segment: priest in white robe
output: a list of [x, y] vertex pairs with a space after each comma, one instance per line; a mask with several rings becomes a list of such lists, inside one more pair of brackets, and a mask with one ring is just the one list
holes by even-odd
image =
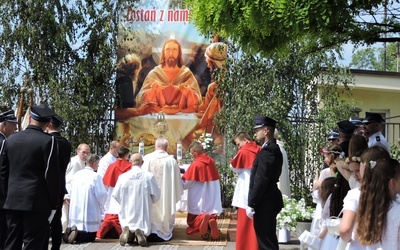
[[142, 247], [147, 244], [145, 236], [148, 236], [151, 232], [151, 220], [153, 205], [160, 199], [160, 190], [153, 174], [142, 170], [141, 166], [143, 162], [141, 154], [136, 153], [131, 157], [132, 167], [129, 171], [120, 175], [112, 194], [115, 200], [120, 204], [121, 208], [119, 215], [119, 218], [123, 231], [120, 237], [120, 243], [123, 247], [127, 243], [133, 243], [136, 237], [138, 242]]
[[101, 220], [101, 213], [107, 198], [107, 193], [103, 184], [101, 176], [94, 172], [97, 170], [99, 162], [99, 157], [93, 154], [88, 156], [85, 168], [75, 173], [71, 181], [71, 187], [68, 191], [70, 195], [69, 227], [65, 231], [64, 239], [67, 243], [84, 242], [90, 242], [94, 241], [96, 237], [96, 233], [100, 226]]
[[171, 239], [173, 235], [173, 230], [175, 219], [176, 203], [180, 200], [183, 193], [183, 189], [179, 167], [176, 160], [172, 156], [167, 153], [168, 141], [166, 138], [158, 138], [155, 143], [155, 151], [144, 156], [144, 162], [142, 168], [145, 171], [151, 172], [154, 176], [161, 191], [161, 195], [159, 201], [153, 205], [152, 217], [152, 230], [151, 234], [147, 239], [154, 242], [167, 241]]
[[[70, 190], [71, 181], [73, 176], [76, 172], [85, 168], [85, 161], [86, 161], [91, 149], [89, 145], [84, 143], [81, 143], [77, 148], [76, 152], [78, 152], [76, 156], [72, 157], [67, 167], [66, 172], [65, 178], [66, 180], [66, 187], [67, 193], [69, 189]], [[69, 193], [64, 195], [64, 203], [62, 209], [62, 218], [61, 218], [63, 230], [64, 232], [68, 224], [69, 211], [70, 201], [70, 195]]]

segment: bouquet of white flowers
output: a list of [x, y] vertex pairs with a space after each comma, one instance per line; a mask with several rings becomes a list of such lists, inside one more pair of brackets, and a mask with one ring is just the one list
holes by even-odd
[[304, 198], [297, 200], [289, 198], [285, 195], [283, 195], [283, 200], [284, 206], [280, 212], [277, 217], [277, 228], [281, 229], [285, 228], [291, 231], [296, 231], [296, 226], [298, 221], [311, 222], [314, 214], [315, 208], [306, 205]]

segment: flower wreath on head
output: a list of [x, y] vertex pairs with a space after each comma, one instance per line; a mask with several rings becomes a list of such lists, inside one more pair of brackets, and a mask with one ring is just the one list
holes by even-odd
[[346, 157], [345, 162], [347, 164], [351, 163], [352, 162], [356, 162], [361, 163], [361, 161], [360, 157], [354, 156], [350, 157]]
[[331, 154], [338, 155], [340, 159], [344, 159], [345, 155], [345, 153], [344, 152], [336, 151], [330, 151], [326, 149], [322, 149], [324, 148], [320, 149], [320, 152], [324, 154]]

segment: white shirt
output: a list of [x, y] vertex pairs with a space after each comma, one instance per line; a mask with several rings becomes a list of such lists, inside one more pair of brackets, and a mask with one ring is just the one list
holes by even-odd
[[120, 175], [117, 182], [112, 195], [115, 200], [121, 205], [121, 210], [119, 216], [120, 223], [122, 227], [128, 226], [131, 231], [138, 229], [142, 230], [147, 237], [151, 232], [151, 219], [153, 204], [159, 200], [160, 196], [160, 190], [154, 177], [154, 175], [148, 172], [144, 172], [139, 166], [133, 166], [132, 169]]
[[[72, 157], [67, 167], [66, 172], [66, 189], [67, 191], [71, 189], [70, 184], [71, 186], [71, 181], [73, 176], [76, 172], [85, 168], [85, 162], [81, 160], [79, 156], [77, 155], [73, 157]], [[69, 198], [70, 196], [70, 194], [69, 193], [65, 195], [65, 198]]]
[[109, 152], [101, 158], [99, 162], [99, 166], [97, 172], [102, 178], [103, 178], [109, 165], [115, 162], [116, 161], [116, 157], [115, 157]]
[[72, 178], [69, 192], [70, 194], [70, 199], [69, 218], [68, 227], [75, 225], [79, 231], [80, 230], [90, 232], [95, 232], [100, 228], [101, 220], [101, 211], [106, 200], [106, 191], [103, 184], [102, 179], [91, 167], [85, 167], [84, 169], [76, 172]]
[[155, 150], [154, 152], [146, 155], [143, 157], [144, 162], [142, 166], [143, 171], [149, 172], [153, 174], [161, 191], [161, 195], [159, 201], [154, 204], [151, 218], [152, 220], [152, 233], [157, 234], [161, 238], [165, 240], [170, 240], [172, 237], [172, 233], [174, 225], [175, 219], [176, 203], [180, 200], [183, 193], [183, 189], [180, 172], [180, 169], [176, 161], [173, 156], [162, 150]]
[[386, 149], [389, 154], [390, 154], [390, 147], [386, 139], [382, 134], [380, 131], [375, 133], [368, 138], [368, 147], [377, 146], [384, 147], [382, 148]]

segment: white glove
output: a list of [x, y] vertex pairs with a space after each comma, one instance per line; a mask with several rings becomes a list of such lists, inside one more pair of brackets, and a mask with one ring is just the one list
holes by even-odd
[[254, 214], [255, 214], [254, 208], [248, 207], [246, 209], [246, 215], [251, 219], [252, 219]]
[[51, 223], [51, 221], [52, 221], [54, 216], [56, 212], [56, 210], [51, 210], [50, 216], [48, 218], [49, 223]]

